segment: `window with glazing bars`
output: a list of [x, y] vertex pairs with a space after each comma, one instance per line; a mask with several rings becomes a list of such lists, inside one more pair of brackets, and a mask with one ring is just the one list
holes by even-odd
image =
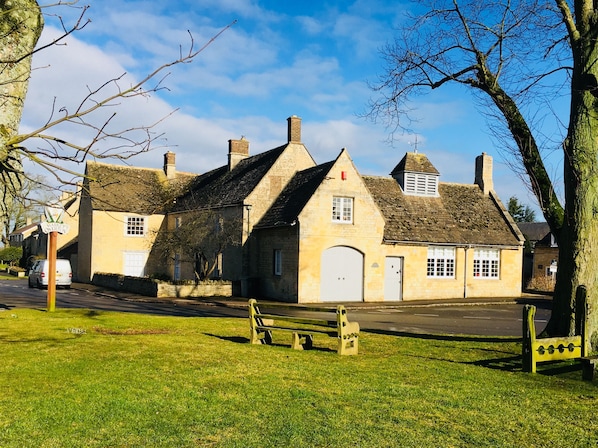
[[145, 233], [145, 217], [127, 217], [126, 226], [126, 235], [131, 236], [143, 236]]
[[455, 248], [451, 247], [428, 247], [427, 268], [427, 277], [434, 277], [455, 278]]
[[499, 278], [500, 255], [500, 251], [497, 249], [475, 249], [474, 255], [473, 276], [480, 278]]
[[345, 197], [333, 197], [332, 218], [332, 222], [348, 223], [352, 223], [353, 217], [353, 198]]

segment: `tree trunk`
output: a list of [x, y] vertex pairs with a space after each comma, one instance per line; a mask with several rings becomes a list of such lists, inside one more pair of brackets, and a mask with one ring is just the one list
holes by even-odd
[[31, 54], [41, 34], [44, 25], [41, 11], [36, 1], [32, 0], [0, 0], [0, 164], [2, 172], [9, 170], [15, 161], [15, 155], [10, 146], [10, 141], [18, 132], [31, 71]]
[[576, 12], [576, 20], [579, 36], [573, 40], [573, 49], [574, 67], [572, 75], [571, 110], [568, 134], [564, 146], [565, 215], [559, 242], [559, 260], [552, 315], [546, 331], [552, 334], [571, 335], [575, 332], [575, 300], [576, 290], [579, 285], [585, 285], [587, 289], [588, 313], [587, 327], [592, 351], [598, 350], [598, 172], [598, 67], [595, 63], [598, 59], [598, 26], [596, 22], [597, 17], [592, 8], [588, 9], [577, 7]]

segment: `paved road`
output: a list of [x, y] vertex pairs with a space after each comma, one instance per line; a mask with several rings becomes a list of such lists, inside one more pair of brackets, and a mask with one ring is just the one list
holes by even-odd
[[[132, 294], [128, 295], [118, 294], [114, 292], [101, 290], [90, 285], [80, 284], [75, 284], [72, 289], [56, 289], [56, 308], [86, 308], [98, 310], [127, 312], [192, 317], [247, 317], [247, 310], [231, 303], [222, 303], [220, 307], [218, 301], [200, 302], [189, 300], [163, 301]], [[47, 309], [47, 291], [34, 288], [28, 288], [26, 281], [16, 280], [0, 280], [0, 309], [27, 308]]]
[[[525, 300], [487, 301], [470, 300], [466, 305], [462, 301], [399, 303], [390, 305], [370, 304], [347, 304], [350, 320], [359, 322], [362, 329], [393, 334], [441, 334], [521, 337], [522, 327], [522, 307]], [[73, 289], [57, 291], [56, 308], [83, 308], [164, 315], [207, 317], [232, 317], [247, 318], [246, 299], [225, 299], [187, 300], [183, 299], [161, 300], [103, 290], [84, 284], [75, 284]], [[47, 291], [27, 288], [27, 281], [17, 280], [0, 280], [0, 309], [9, 309], [22, 307], [46, 309]], [[542, 331], [550, 316], [550, 301], [542, 299], [529, 299], [537, 306], [536, 325], [538, 331]], [[296, 314], [305, 314], [305, 310], [297, 309]]]

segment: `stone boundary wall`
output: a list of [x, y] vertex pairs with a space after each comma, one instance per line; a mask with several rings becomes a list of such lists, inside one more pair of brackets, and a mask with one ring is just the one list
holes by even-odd
[[196, 284], [173, 284], [149, 278], [126, 276], [118, 274], [102, 273], [94, 273], [91, 284], [115, 290], [129, 292], [143, 295], [151, 297], [163, 298], [172, 297], [182, 298], [187, 297], [210, 297], [214, 296], [227, 297], [232, 296], [232, 283], [226, 281], [210, 280]]

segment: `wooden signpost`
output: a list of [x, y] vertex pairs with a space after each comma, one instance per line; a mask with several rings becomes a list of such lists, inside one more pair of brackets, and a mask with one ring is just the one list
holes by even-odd
[[48, 234], [48, 253], [47, 251], [48, 266], [47, 311], [51, 312], [55, 311], [56, 293], [56, 270], [57, 248], [57, 237], [59, 233], [64, 234], [69, 231], [69, 226], [63, 223], [64, 208], [58, 204], [53, 204], [45, 208], [45, 215], [46, 221], [40, 224], [41, 231]]

